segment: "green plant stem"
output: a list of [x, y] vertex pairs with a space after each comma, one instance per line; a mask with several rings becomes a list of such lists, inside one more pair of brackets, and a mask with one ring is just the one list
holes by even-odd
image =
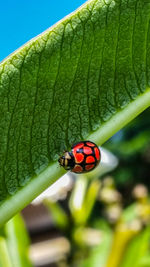
[[0, 266], [3, 267], [12, 267], [12, 266], [9, 255], [7, 246], [6, 241], [3, 237], [0, 237]]
[[67, 215], [63, 208], [60, 206], [58, 202], [53, 202], [47, 198], [43, 200], [43, 203], [46, 207], [50, 213], [56, 225], [61, 229], [66, 229], [69, 223]]
[[127, 247], [129, 242], [138, 234], [139, 230], [135, 230], [126, 228], [127, 229], [120, 230], [122, 229], [116, 229], [112, 243], [112, 247], [110, 252], [106, 266], [107, 267], [117, 267], [121, 266], [122, 259], [125, 251]]

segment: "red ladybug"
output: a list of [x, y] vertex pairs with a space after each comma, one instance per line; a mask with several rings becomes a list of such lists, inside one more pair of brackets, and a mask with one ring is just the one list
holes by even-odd
[[84, 173], [88, 172], [92, 170], [99, 164], [100, 160], [100, 151], [97, 145], [94, 143], [90, 141], [82, 141], [73, 145], [71, 149], [71, 152], [66, 151], [63, 156], [60, 157], [58, 161], [59, 161], [60, 165], [64, 167], [67, 170], [69, 170], [75, 173]]

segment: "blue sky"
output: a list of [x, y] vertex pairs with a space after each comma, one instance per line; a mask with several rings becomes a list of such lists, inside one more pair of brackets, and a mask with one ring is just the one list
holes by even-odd
[[17, 0], [11, 1], [13, 0], [1, 0], [0, 17], [0, 61], [2, 60], [11, 53], [29, 40], [42, 32], [67, 15], [73, 11], [85, 2], [85, 0], [20, 0], [22, 1]]

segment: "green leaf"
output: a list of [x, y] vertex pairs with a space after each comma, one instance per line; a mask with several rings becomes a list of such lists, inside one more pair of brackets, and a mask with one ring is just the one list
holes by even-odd
[[0, 66], [0, 165], [0, 226], [27, 204], [65, 172], [55, 162], [64, 149], [68, 149], [72, 143], [85, 139], [90, 139], [100, 145], [131, 120], [150, 105], [150, 29], [149, 25], [150, 9], [150, 2], [145, 0], [93, 0], [86, 3], [76, 11], [40, 35], [33, 39], [2, 62]]
[[12, 266], [8, 250], [6, 241], [4, 237], [0, 236], [0, 266], [3, 267], [12, 267]]
[[148, 226], [140, 233], [129, 243], [125, 254], [121, 264], [122, 267], [130, 267], [134, 266], [135, 267], [150, 266], [149, 263], [150, 263], [149, 261], [147, 266], [146, 263], [146, 258], [148, 261], [149, 251], [149, 245], [150, 231], [150, 227]]
[[27, 232], [23, 221], [21, 215], [18, 214], [12, 218], [3, 228], [3, 232], [1, 233], [0, 234], [0, 266], [3, 267], [31, 267], [32, 265], [29, 259], [29, 243], [30, 245], [28, 234]]
[[67, 228], [69, 224], [69, 222], [68, 217], [66, 213], [59, 203], [57, 202], [53, 202], [49, 199], [48, 198], [43, 200], [43, 203], [50, 213], [55, 224], [58, 228], [63, 230], [67, 229]]
[[6, 236], [7, 245], [11, 261], [12, 265], [12, 267], [31, 267], [32, 265], [29, 259], [29, 244], [30, 244], [28, 235], [22, 218], [20, 214], [18, 214], [12, 218], [5, 226]]

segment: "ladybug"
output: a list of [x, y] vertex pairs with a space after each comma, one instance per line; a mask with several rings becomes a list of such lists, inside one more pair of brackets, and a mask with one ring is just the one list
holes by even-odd
[[81, 174], [79, 173], [85, 173], [91, 171], [99, 164], [100, 160], [100, 151], [97, 145], [94, 143], [90, 141], [82, 141], [75, 144], [71, 147], [71, 151], [67, 152], [69, 151], [64, 152], [64, 155], [60, 157], [58, 161], [59, 161], [60, 166], [63, 166], [65, 170], [69, 170], [75, 173]]

